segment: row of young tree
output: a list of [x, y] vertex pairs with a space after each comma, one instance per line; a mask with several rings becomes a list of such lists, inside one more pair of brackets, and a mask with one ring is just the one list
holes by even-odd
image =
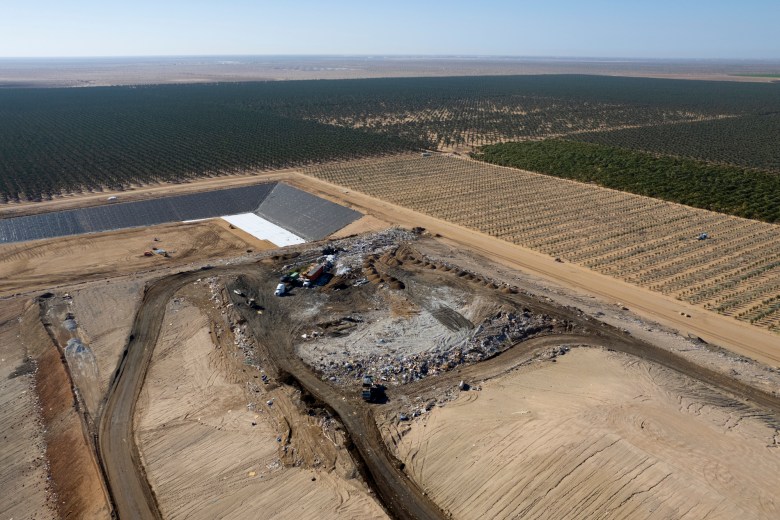
[[560, 140], [546, 140], [534, 142], [520, 142], [497, 144], [483, 147], [472, 157], [494, 164], [513, 167], [584, 182], [591, 182], [610, 188], [737, 216], [775, 223], [780, 222], [780, 175], [725, 165], [718, 165], [696, 160], [664, 156], [601, 145]]

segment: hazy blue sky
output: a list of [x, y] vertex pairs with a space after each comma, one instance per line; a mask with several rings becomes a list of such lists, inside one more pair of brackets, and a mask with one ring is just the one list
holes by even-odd
[[646, 1], [568, 0], [396, 1], [308, 0], [273, 1], [227, 0], [215, 1], [197, 0], [2, 0], [0, 7], [0, 57], [53, 56], [120, 56], [232, 54], [437, 54], [694, 58], [780, 58], [780, 0], [664, 0]]

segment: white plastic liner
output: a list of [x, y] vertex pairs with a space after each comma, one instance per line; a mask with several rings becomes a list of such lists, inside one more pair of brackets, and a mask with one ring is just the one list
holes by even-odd
[[221, 217], [227, 222], [259, 239], [269, 241], [276, 245], [281, 247], [305, 243], [304, 239], [260, 217], [253, 213], [244, 213], [240, 214], [232, 215]]

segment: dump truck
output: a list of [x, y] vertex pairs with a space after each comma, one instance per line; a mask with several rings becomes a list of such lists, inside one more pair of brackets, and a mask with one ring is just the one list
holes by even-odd
[[303, 287], [310, 287], [318, 279], [322, 276], [327, 269], [327, 263], [320, 263], [312, 266], [303, 276]]

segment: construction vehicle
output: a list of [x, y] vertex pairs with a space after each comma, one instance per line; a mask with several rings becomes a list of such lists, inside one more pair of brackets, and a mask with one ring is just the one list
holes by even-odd
[[374, 384], [372, 376], [368, 375], [363, 377], [362, 387], [361, 394], [362, 399], [367, 402], [371, 402], [375, 400], [379, 392], [378, 386]]
[[312, 266], [303, 276], [303, 287], [310, 287], [325, 272], [327, 268], [327, 263], [320, 263]]

